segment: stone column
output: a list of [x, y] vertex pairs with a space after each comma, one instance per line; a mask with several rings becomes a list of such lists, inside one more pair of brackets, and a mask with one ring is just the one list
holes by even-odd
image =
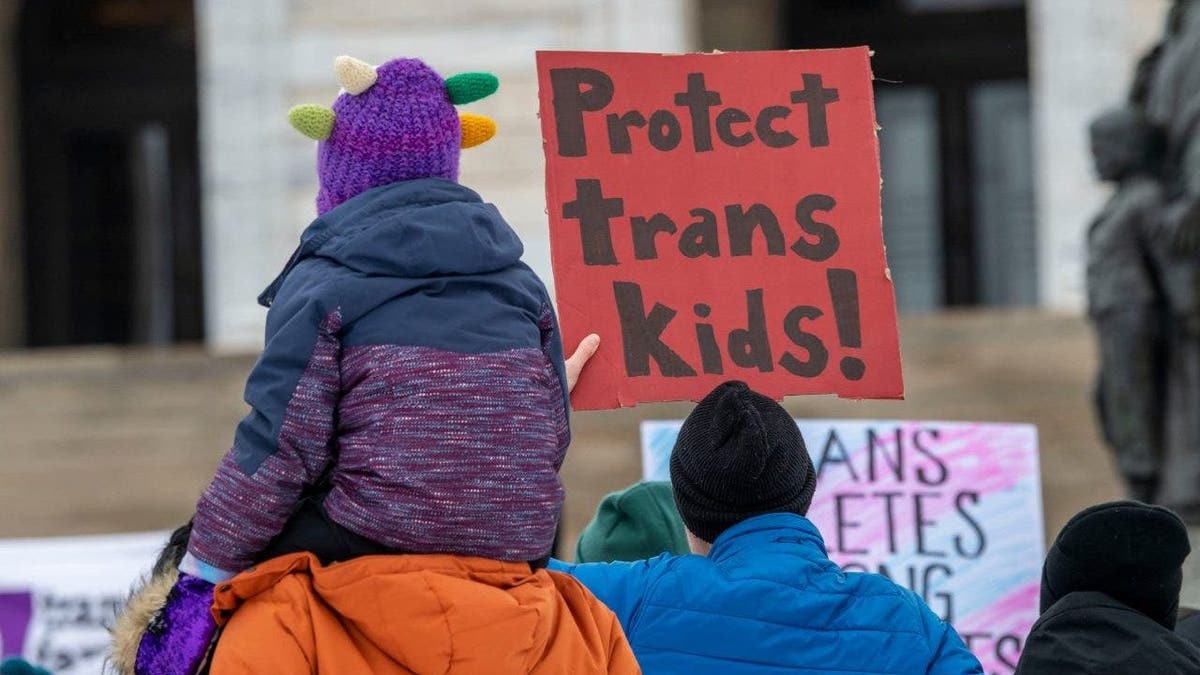
[[1163, 34], [1167, 0], [1028, 0], [1036, 169], [1040, 303], [1052, 309], [1080, 311], [1084, 300], [1084, 239], [1087, 225], [1108, 195], [1093, 174], [1085, 129], [1095, 114], [1124, 101], [1137, 59]]
[[201, 185], [206, 321], [209, 344], [219, 348], [242, 349], [260, 347], [265, 311], [255, 303], [256, 295], [271, 281], [287, 259], [281, 232], [288, 230], [286, 195], [288, 171], [282, 144], [290, 131], [285, 118], [289, 106], [286, 81], [290, 56], [287, 29], [288, 0], [196, 0], [200, 112]]
[[525, 259], [550, 285], [551, 277], [540, 128], [538, 124], [534, 54], [537, 49], [605, 49], [680, 52], [698, 48], [695, 0], [458, 0], [449, 3], [418, 0], [344, 0], [334, 3], [311, 0], [197, 0], [206, 300], [209, 344], [221, 350], [259, 347], [265, 313], [254, 298], [286, 261], [302, 231], [314, 217], [315, 145], [290, 130], [285, 111], [296, 102], [328, 103], [338, 91], [332, 68], [333, 57], [344, 52], [374, 63], [403, 55], [420, 57], [445, 76], [466, 70], [492, 70], [502, 81], [500, 94], [471, 105], [470, 110], [494, 116], [500, 128], [496, 139], [464, 153], [462, 182], [497, 204], [525, 242]]
[[20, 4], [19, 0], [0, 0], [0, 45], [5, 45], [0, 51], [0, 350], [21, 346], [24, 342], [24, 265], [20, 189], [21, 184], [18, 133], [18, 92], [17, 33]]

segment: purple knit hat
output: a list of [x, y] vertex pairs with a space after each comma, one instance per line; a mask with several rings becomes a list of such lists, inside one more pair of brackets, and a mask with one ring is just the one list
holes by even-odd
[[334, 63], [339, 81], [345, 90], [330, 108], [311, 104], [298, 106], [289, 111], [289, 120], [294, 128], [318, 142], [318, 173], [320, 188], [316, 202], [319, 215], [370, 189], [404, 180], [434, 177], [457, 181], [460, 147], [472, 147], [488, 140], [495, 134], [495, 123], [487, 117], [466, 113], [460, 116], [453, 106], [481, 99], [497, 90], [498, 80], [489, 73], [464, 73], [445, 80], [419, 59], [397, 58], [377, 67], [347, 56], [339, 56]]

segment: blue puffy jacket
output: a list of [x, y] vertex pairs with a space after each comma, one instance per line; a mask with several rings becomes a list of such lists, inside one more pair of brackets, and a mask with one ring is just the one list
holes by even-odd
[[843, 572], [828, 558], [821, 535], [810, 521], [798, 515], [777, 513], [745, 520], [718, 537], [707, 557], [664, 555], [644, 562], [568, 565], [554, 561], [551, 567], [574, 575], [616, 614], [645, 673], [734, 674], [743, 673], [830, 673], [840, 675], [982, 674], [982, 668], [951, 626], [940, 620], [915, 594], [879, 575]]

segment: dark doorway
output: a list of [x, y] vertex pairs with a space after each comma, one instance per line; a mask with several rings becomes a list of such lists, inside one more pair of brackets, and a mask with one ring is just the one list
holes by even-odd
[[883, 167], [885, 236], [901, 309], [927, 310], [949, 305], [1027, 305], [1036, 303], [1036, 231], [1034, 221], [1026, 9], [1022, 0], [794, 0], [783, 3], [788, 48], [815, 48], [869, 45], [874, 51], [873, 59]]
[[193, 0], [28, 0], [22, 8], [19, 42], [20, 96], [28, 346], [100, 343], [159, 344], [202, 339], [204, 331], [199, 211], [197, 84]]

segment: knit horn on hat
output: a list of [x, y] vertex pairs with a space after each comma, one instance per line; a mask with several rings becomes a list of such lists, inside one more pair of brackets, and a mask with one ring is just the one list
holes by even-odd
[[400, 181], [424, 178], [439, 178], [457, 181], [460, 149], [477, 146], [495, 136], [496, 123], [486, 116], [470, 113], [459, 114], [454, 107], [479, 100], [497, 91], [498, 79], [489, 73], [463, 73], [444, 80], [421, 60], [400, 58], [378, 66], [347, 56], [338, 56], [333, 68], [344, 91], [330, 107], [308, 104], [293, 107], [287, 116], [292, 126], [305, 136], [318, 142], [318, 175], [320, 186], [317, 198], [317, 210], [320, 215], [367, 190]]
[[726, 529], [750, 517], [769, 513], [786, 512], [805, 515], [812, 500], [816, 479], [815, 471], [801, 434], [791, 416], [774, 400], [753, 391], [744, 383], [733, 381], [721, 384], [699, 403], [681, 427], [670, 461], [672, 487], [680, 515], [688, 530], [705, 541], [712, 542]]

